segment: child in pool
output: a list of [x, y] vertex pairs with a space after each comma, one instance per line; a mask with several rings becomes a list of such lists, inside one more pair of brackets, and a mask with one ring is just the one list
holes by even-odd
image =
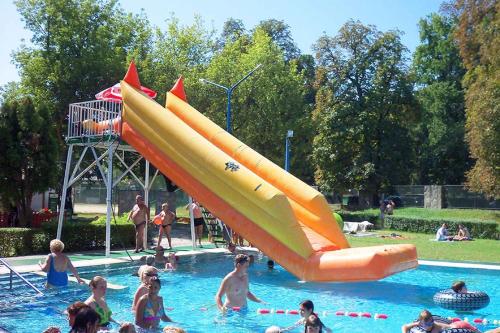
[[151, 266], [147, 266], [142, 270], [140, 270], [140, 275], [141, 283], [135, 293], [133, 302], [132, 306], [132, 310], [135, 311], [139, 300], [142, 296], [147, 294], [148, 292], [148, 288], [147, 286], [151, 278], [156, 277], [158, 277], [158, 271], [155, 267]]
[[136, 308], [135, 319], [135, 324], [140, 327], [146, 329], [157, 328], [160, 321], [166, 321], [170, 322], [172, 321], [165, 313], [163, 303], [163, 298], [158, 295], [161, 288], [161, 282], [156, 276], [150, 279], [148, 286], [148, 293], [140, 298]]
[[435, 322], [431, 313], [427, 310], [423, 310], [419, 316], [418, 321], [403, 325], [401, 329], [401, 333], [406, 333], [410, 331], [411, 328], [418, 326], [423, 330], [427, 332], [434, 333], [438, 333], [447, 328], [451, 328], [451, 326], [443, 323]]

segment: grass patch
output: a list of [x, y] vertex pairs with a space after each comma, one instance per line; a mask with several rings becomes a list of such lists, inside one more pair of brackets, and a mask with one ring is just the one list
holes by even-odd
[[[409, 207], [408, 208], [402, 207], [394, 210], [394, 216], [406, 217], [424, 219], [437, 219], [462, 221], [495, 221], [500, 224], [500, 211], [472, 209], [433, 209]], [[380, 213], [379, 209], [365, 209], [367, 210], [356, 211], [351, 213], [358, 214], [372, 214], [379, 215]]]
[[388, 244], [414, 244], [417, 248], [418, 259], [453, 261], [467, 261], [500, 264], [500, 256], [497, 255], [500, 253], [500, 242], [496, 240], [482, 239], [478, 239], [473, 241], [455, 242], [439, 242], [431, 241], [432, 235], [388, 230], [386, 230], [376, 233], [379, 235], [387, 235], [393, 232], [403, 236], [406, 239], [396, 239], [376, 237], [354, 237], [347, 234], [347, 238], [352, 247], [357, 247], [372, 246]]

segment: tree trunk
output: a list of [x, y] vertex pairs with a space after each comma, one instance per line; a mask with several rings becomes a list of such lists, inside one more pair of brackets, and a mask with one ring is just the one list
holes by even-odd
[[26, 198], [16, 203], [18, 214], [19, 227], [30, 227], [32, 222], [33, 214], [31, 208], [31, 203], [32, 199], [30, 195], [29, 198]]

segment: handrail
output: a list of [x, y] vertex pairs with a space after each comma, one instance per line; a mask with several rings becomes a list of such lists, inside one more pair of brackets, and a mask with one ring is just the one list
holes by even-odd
[[43, 292], [42, 292], [31, 283], [22, 276], [13, 268], [2, 258], [0, 258], [0, 262], [6, 267], [10, 270], [10, 275], [11, 289], [12, 287], [12, 273], [16, 274], [20, 279], [24, 281], [27, 285], [37, 292], [42, 295], [44, 295]]

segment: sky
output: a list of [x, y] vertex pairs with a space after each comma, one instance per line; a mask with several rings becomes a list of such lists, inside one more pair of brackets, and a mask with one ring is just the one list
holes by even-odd
[[[381, 31], [397, 29], [403, 32], [402, 41], [412, 53], [419, 43], [418, 21], [431, 13], [438, 11], [442, 0], [290, 0], [186, 0], [179, 1], [157, 0], [119, 0], [121, 5], [127, 12], [138, 13], [143, 9], [152, 24], [164, 29], [166, 20], [173, 13], [183, 26], [193, 24], [195, 15], [200, 15], [208, 28], [215, 28], [219, 33], [228, 18], [241, 19], [247, 29], [251, 29], [261, 21], [272, 18], [282, 20], [290, 26], [293, 38], [303, 53], [312, 53], [311, 47], [319, 37], [325, 33], [333, 37], [348, 19], [358, 20], [365, 24], [373, 24]], [[31, 37], [30, 32], [24, 29], [24, 23], [11, 0], [0, 0], [0, 86], [10, 81], [19, 81], [18, 70], [12, 62], [11, 53], [21, 46], [23, 38], [27, 44]]]

